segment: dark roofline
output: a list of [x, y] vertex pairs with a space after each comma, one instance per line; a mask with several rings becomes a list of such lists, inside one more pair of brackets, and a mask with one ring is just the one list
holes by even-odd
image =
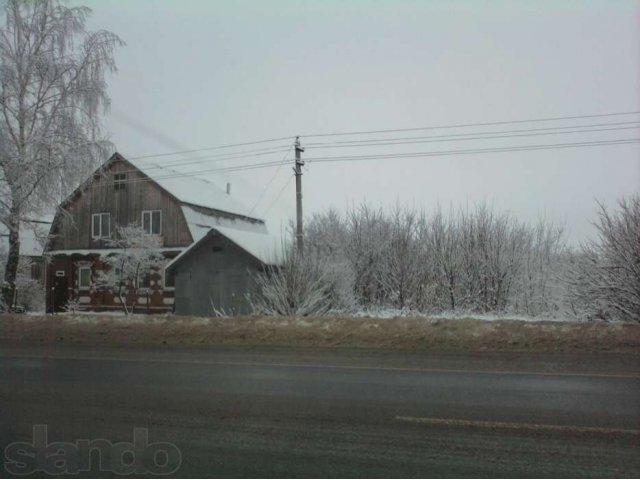
[[251, 223], [264, 224], [265, 220], [256, 218], [221, 210], [216, 209], [178, 200], [181, 205], [189, 207], [205, 215], [211, 216], [213, 215], [225, 217], [233, 219], [238, 219], [247, 221]]

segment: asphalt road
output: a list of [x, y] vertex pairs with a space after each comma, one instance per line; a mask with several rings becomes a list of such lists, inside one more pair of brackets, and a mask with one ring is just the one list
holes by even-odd
[[[47, 442], [106, 439], [112, 442], [133, 442], [134, 428], [147, 429], [148, 442], [171, 442], [177, 449], [155, 459], [154, 467], [176, 476], [237, 477], [632, 477], [640, 476], [640, 373], [636, 356], [604, 355], [599, 356], [488, 354], [429, 354], [374, 351], [216, 348], [191, 350], [125, 349], [0, 345], [0, 438], [3, 448], [13, 442], [33, 442], [33, 425], [47, 425]], [[113, 476], [100, 468], [112, 468], [111, 457], [93, 454], [91, 476]], [[69, 455], [59, 468], [74, 471]], [[5, 459], [5, 466], [16, 467], [13, 457]], [[134, 462], [125, 455], [121, 463]], [[137, 465], [150, 465], [146, 458]]]

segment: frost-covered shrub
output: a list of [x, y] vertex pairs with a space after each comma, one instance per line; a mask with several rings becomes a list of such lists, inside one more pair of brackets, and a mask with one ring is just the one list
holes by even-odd
[[385, 308], [431, 313], [458, 311], [482, 313], [501, 312], [554, 316], [564, 311], [564, 298], [558, 285], [562, 263], [558, 261], [564, 251], [562, 231], [550, 222], [542, 221], [533, 226], [519, 221], [507, 213], [498, 214], [483, 203], [471, 209], [443, 211], [439, 207], [431, 214], [396, 205], [390, 212], [363, 204], [348, 210], [344, 218], [333, 210], [313, 216], [307, 223], [306, 244], [324, 265], [333, 262], [345, 265], [352, 276], [352, 294], [360, 309]]
[[343, 266], [335, 262], [323, 262], [320, 256], [311, 253], [301, 256], [292, 249], [285, 250], [283, 264], [278, 267], [270, 267], [263, 273], [256, 275], [257, 292], [250, 300], [254, 313], [270, 315], [286, 315], [301, 316], [322, 315], [331, 312], [342, 312], [354, 309], [355, 303], [351, 295], [352, 288], [349, 277]]
[[[34, 261], [28, 257], [21, 257], [19, 261], [15, 284], [14, 295], [12, 306], [17, 311], [44, 311], [45, 305], [45, 292], [44, 287], [40, 280], [32, 278], [31, 274]], [[1, 306], [0, 311], [7, 311], [7, 306], [3, 299]], [[0, 252], [0, 263], [2, 262], [1, 257], [3, 252]], [[4, 273], [0, 267], [0, 276]]]
[[581, 246], [581, 251], [572, 257], [571, 270], [569, 280], [569, 297], [578, 312], [592, 319], [613, 319], [640, 322], [640, 195], [618, 201], [618, 211], [612, 212], [606, 209], [604, 205], [599, 204], [598, 219], [596, 226], [598, 230], [598, 238]]
[[640, 199], [621, 201], [619, 214], [611, 214], [601, 207], [599, 224], [600, 238], [577, 252], [566, 248], [562, 229], [545, 219], [535, 224], [521, 222], [510, 214], [497, 212], [484, 204], [465, 209], [444, 211], [439, 207], [429, 214], [397, 206], [389, 212], [363, 205], [352, 208], [343, 216], [333, 210], [315, 215], [307, 222], [304, 260], [289, 257], [283, 270], [262, 287], [276, 303], [261, 305], [263, 312], [286, 313], [351, 308], [352, 303], [360, 310], [392, 309], [398, 311], [437, 314], [444, 312], [479, 314], [511, 314], [550, 318], [571, 316], [589, 319], [638, 319], [640, 307]]

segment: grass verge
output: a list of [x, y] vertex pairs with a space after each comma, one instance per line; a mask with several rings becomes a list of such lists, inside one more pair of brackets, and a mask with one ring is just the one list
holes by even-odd
[[634, 324], [543, 321], [454, 319], [394, 318], [390, 319], [337, 317], [304, 318], [268, 317], [202, 318], [174, 316], [140, 316], [128, 317], [89, 315], [63, 315], [47, 316], [1, 315], [0, 320], [0, 339], [8, 342], [92, 344], [116, 345], [179, 346], [232, 345], [376, 348], [408, 350], [451, 351], [508, 351], [580, 353], [611, 352], [640, 354], [640, 325]]

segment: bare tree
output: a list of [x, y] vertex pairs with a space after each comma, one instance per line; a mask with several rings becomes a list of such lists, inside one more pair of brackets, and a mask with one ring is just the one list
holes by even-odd
[[105, 157], [107, 144], [100, 136], [99, 113], [108, 107], [109, 101], [106, 91], [105, 74], [116, 70], [113, 55], [114, 49], [122, 43], [117, 36], [107, 31], [89, 32], [85, 30], [85, 23], [90, 11], [87, 7], [67, 7], [54, 0], [5, 0], [6, 21], [0, 33], [0, 220], [9, 229], [9, 249], [6, 263], [4, 297], [11, 300], [14, 291], [20, 251], [19, 228], [25, 214], [36, 212], [43, 204], [59, 204], [60, 192], [65, 192]]
[[563, 276], [566, 266], [567, 250], [563, 241], [563, 230], [546, 219], [541, 219], [534, 227], [526, 232], [519, 276], [515, 281], [512, 303], [512, 309], [531, 315], [536, 315], [560, 312], [565, 314], [565, 284]]
[[[544, 219], [533, 225], [521, 222], [508, 213], [498, 213], [484, 203], [470, 209], [450, 210], [446, 213], [439, 207], [429, 215], [410, 208], [397, 206], [389, 212], [363, 205], [349, 210], [344, 218], [334, 211], [314, 215], [307, 223], [307, 240], [306, 263], [296, 260], [295, 267], [288, 266], [271, 280], [272, 294], [279, 292], [280, 299], [302, 298], [303, 291], [326, 292], [327, 296], [315, 297], [335, 309], [352, 304], [351, 299], [361, 308], [390, 307], [432, 313], [450, 311], [489, 313], [524, 313], [533, 316], [562, 314], [568, 312], [562, 275], [567, 256], [562, 230]], [[304, 280], [294, 280], [295, 275], [307, 275]], [[329, 272], [333, 280], [327, 283]], [[316, 285], [313, 289], [305, 290], [310, 285]], [[297, 305], [293, 299], [289, 305]]]
[[[459, 294], [459, 283], [461, 275], [462, 261], [463, 257], [460, 250], [461, 244], [460, 228], [456, 223], [454, 212], [450, 211], [448, 218], [445, 218], [439, 206], [431, 219], [426, 225], [422, 234], [424, 244], [427, 249], [429, 256], [433, 259], [432, 266], [439, 292], [439, 297], [446, 296], [448, 301], [437, 307], [453, 311], [458, 307], [457, 298]], [[442, 295], [443, 286], [447, 293]]]
[[582, 253], [574, 257], [572, 265], [572, 275], [570, 283], [570, 296], [575, 304], [592, 318], [617, 318], [622, 320], [640, 322], [640, 194], [629, 198], [621, 199], [618, 203], [618, 212], [611, 212], [602, 204], [598, 202], [598, 220], [595, 225], [598, 230], [598, 238], [582, 246]]
[[145, 288], [141, 284], [149, 281], [152, 274], [159, 271], [163, 266], [164, 258], [159, 249], [163, 243], [159, 236], [146, 233], [141, 226], [134, 224], [124, 227], [119, 227], [117, 231], [117, 239], [107, 240], [107, 246], [118, 250], [102, 260], [103, 265], [97, 270], [93, 284], [94, 288], [99, 288], [113, 290], [126, 315], [133, 313], [133, 305], [127, 306], [127, 297], [133, 298], [133, 302], [137, 301], [140, 288]]
[[381, 209], [375, 210], [363, 203], [357, 209], [353, 208], [348, 212], [346, 221], [348, 234], [347, 244], [345, 246], [345, 253], [352, 267], [355, 277], [354, 291], [357, 298], [360, 303], [368, 306], [377, 304], [385, 300], [384, 287], [381, 283], [382, 272], [380, 266], [384, 265], [390, 244], [390, 225]]
[[414, 307], [417, 299], [421, 276], [420, 275], [419, 248], [416, 239], [419, 220], [418, 215], [415, 211], [396, 205], [387, 220], [389, 234], [386, 251], [381, 256], [382, 260], [378, 274], [378, 283], [383, 287], [386, 300], [392, 302], [394, 306], [401, 309]]

